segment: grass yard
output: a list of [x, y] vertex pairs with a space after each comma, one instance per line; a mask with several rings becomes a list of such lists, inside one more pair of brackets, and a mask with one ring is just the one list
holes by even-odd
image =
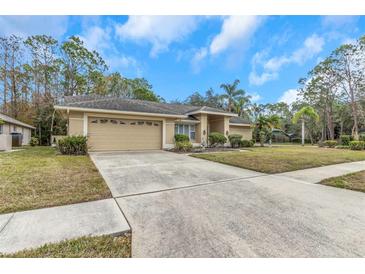
[[326, 179], [320, 182], [321, 184], [335, 187], [348, 189], [358, 191], [365, 192], [365, 171], [361, 171], [359, 172], [353, 173], [342, 176]]
[[254, 147], [241, 152], [223, 152], [200, 154], [192, 154], [191, 156], [243, 168], [271, 174], [322, 166], [347, 162], [365, 160], [365, 151], [355, 151], [340, 149], [318, 148], [320, 147], [308, 146], [303, 147], [301, 146], [274, 146], [272, 147]]
[[23, 150], [9, 153], [0, 153], [0, 214], [10, 212], [75, 203], [101, 199], [111, 197], [110, 191], [96, 168], [88, 156], [70, 156], [58, 155], [56, 148], [46, 147], [30, 147]]
[[0, 257], [21, 258], [127, 258], [131, 257], [131, 234], [127, 234], [117, 237], [108, 236], [86, 237], [63, 241], [59, 243], [47, 244], [41, 247], [17, 252], [17, 253], [0, 255]]

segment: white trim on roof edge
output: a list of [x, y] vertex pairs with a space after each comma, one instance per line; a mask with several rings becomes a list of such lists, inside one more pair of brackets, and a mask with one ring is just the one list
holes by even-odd
[[221, 112], [205, 111], [198, 111], [200, 110], [186, 113], [186, 115], [202, 114], [207, 114], [218, 115], [234, 117], [238, 117], [238, 114], [225, 112]]
[[229, 126], [247, 126], [245, 127], [250, 126], [251, 126], [251, 124], [241, 123], [229, 123]]
[[144, 116], [163, 117], [182, 118], [186, 118], [189, 116], [185, 115], [181, 115], [163, 114], [156, 113], [142, 112], [127, 111], [111, 110], [103, 109], [83, 108], [79, 107], [59, 106], [55, 105], [54, 108], [59, 110], [78, 111], [88, 112], [103, 113], [118, 114], [135, 115]]

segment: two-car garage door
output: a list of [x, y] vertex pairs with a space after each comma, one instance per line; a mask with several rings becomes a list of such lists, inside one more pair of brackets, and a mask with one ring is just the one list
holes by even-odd
[[95, 151], [100, 150], [133, 150], [156, 149], [161, 149], [162, 143], [162, 125], [161, 121], [139, 120], [89, 117], [88, 122], [88, 144], [91, 150]]

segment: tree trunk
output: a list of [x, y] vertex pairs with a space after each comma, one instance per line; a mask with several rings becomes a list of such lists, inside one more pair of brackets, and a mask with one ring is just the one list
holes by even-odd
[[329, 106], [326, 112], [327, 112], [327, 128], [328, 126], [330, 140], [334, 140], [334, 126], [332, 114], [332, 108], [330, 107]]
[[3, 109], [4, 113], [7, 113], [7, 94], [8, 90], [7, 73], [7, 62], [8, 56], [7, 47], [5, 47], [4, 58], [3, 76], [4, 87], [3, 94]]
[[303, 118], [302, 120], [302, 146], [304, 146], [305, 142], [305, 123]]

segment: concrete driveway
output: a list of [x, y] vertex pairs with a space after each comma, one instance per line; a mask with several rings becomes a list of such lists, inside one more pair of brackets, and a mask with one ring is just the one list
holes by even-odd
[[91, 157], [97, 167], [106, 181], [114, 197], [140, 194], [184, 187], [194, 186], [216, 182], [242, 178], [248, 178], [263, 175], [260, 173], [195, 158], [185, 155], [162, 151], [141, 151], [139, 152], [117, 152], [91, 153]]
[[365, 207], [365, 197], [363, 193], [339, 189], [310, 183], [284, 176], [267, 175], [167, 152], [140, 152], [136, 153], [98, 153], [91, 156], [106, 179], [118, 203], [123, 211], [132, 229], [132, 256], [137, 257], [365, 257], [365, 215], [363, 211]]

